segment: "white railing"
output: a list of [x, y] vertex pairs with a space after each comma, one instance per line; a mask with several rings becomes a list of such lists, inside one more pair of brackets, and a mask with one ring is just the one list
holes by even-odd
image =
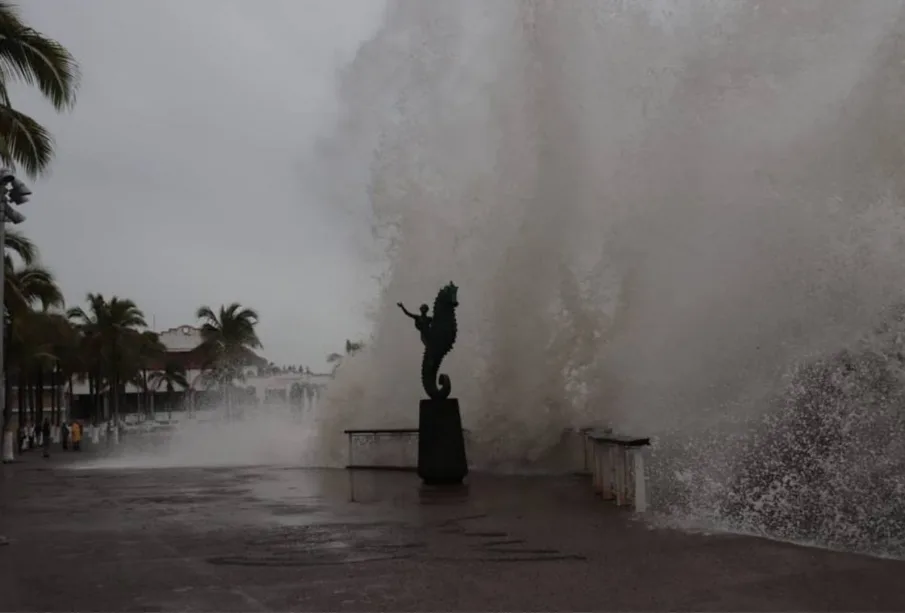
[[614, 501], [617, 506], [631, 506], [636, 512], [646, 512], [648, 504], [648, 496], [644, 457], [646, 450], [650, 444], [650, 439], [645, 437], [634, 437], [614, 434], [610, 429], [585, 428], [571, 431], [580, 436], [583, 454], [584, 472], [590, 476], [593, 489], [603, 500]]
[[[396, 429], [348, 429], [343, 431], [348, 439], [348, 459], [346, 469], [350, 471], [365, 470], [417, 471], [417, 438], [420, 431], [416, 428], [398, 428]], [[392, 458], [388, 463], [385, 458], [387, 454], [385, 449], [380, 449], [382, 443], [388, 440], [393, 440], [396, 444], [392, 448], [389, 454]], [[369, 458], [365, 461], [356, 460], [356, 451], [362, 451], [364, 447], [369, 449]]]

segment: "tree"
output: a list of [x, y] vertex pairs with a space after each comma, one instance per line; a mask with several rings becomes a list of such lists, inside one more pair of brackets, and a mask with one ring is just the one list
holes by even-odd
[[[43, 373], [49, 360], [52, 359], [50, 337], [43, 313], [27, 311], [17, 316], [17, 324], [10, 334], [7, 365], [7, 392], [11, 396], [13, 378], [16, 380], [16, 393], [20, 418], [29, 413], [31, 423], [39, 423], [43, 416]], [[6, 421], [11, 417], [11, 407]], [[8, 399], [7, 407], [11, 406]]]
[[4, 361], [4, 369], [6, 400], [3, 409], [3, 432], [9, 426], [12, 414], [11, 395], [14, 370], [18, 372], [19, 388], [19, 407], [21, 412], [25, 408], [24, 397], [29, 386], [30, 373], [36, 373], [38, 377], [37, 385], [43, 394], [43, 369], [51, 355], [45, 322], [35, 321], [33, 309], [38, 306], [42, 311], [63, 305], [63, 296], [50, 271], [36, 264], [16, 266], [8, 255], [3, 263], [6, 267], [4, 298], [4, 314], [7, 323], [4, 328], [6, 357]]
[[90, 310], [86, 311], [79, 307], [69, 311], [68, 316], [79, 324], [87, 341], [86, 348], [93, 353], [93, 361], [100, 374], [105, 375], [109, 386], [110, 397], [114, 422], [118, 423], [120, 400], [123, 385], [128, 379], [127, 360], [130, 343], [134, 343], [136, 339], [135, 335], [147, 326], [144, 314], [132, 300], [124, 299], [114, 296], [108, 302], [101, 294], [88, 294], [87, 299]]
[[[30, 409], [32, 423], [40, 423], [44, 419], [46, 383], [50, 384], [50, 399], [51, 421], [58, 425], [60, 418], [60, 360], [72, 340], [72, 327], [61, 313], [44, 310], [26, 312], [19, 316], [18, 323], [10, 343], [10, 364], [16, 368], [18, 381], [17, 392], [21, 416]], [[13, 375], [11, 371], [8, 380], [12, 379]]]
[[151, 373], [149, 380], [152, 389], [156, 391], [162, 383], [164, 385], [167, 393], [167, 403], [168, 419], [172, 419], [173, 399], [176, 385], [187, 391], [189, 387], [186, 370], [183, 365], [175, 362], [167, 362], [162, 370], [156, 371]]
[[103, 296], [96, 294], [88, 294], [88, 311], [81, 308], [74, 308], [67, 311], [67, 317], [77, 331], [79, 344], [77, 350], [83, 370], [87, 377], [89, 389], [89, 395], [92, 417], [95, 424], [101, 417], [101, 396], [104, 384], [104, 368], [101, 338], [98, 331], [97, 314], [101, 312], [107, 307]]
[[256, 356], [254, 350], [262, 346], [255, 329], [259, 319], [257, 312], [238, 303], [221, 306], [217, 314], [208, 306], [201, 306], [196, 314], [201, 321], [201, 330], [202, 342], [200, 350], [204, 360], [203, 370], [207, 371], [212, 379], [218, 382], [224, 393], [227, 412], [230, 412], [230, 388], [235, 380], [244, 380], [243, 367], [250, 364]]
[[155, 332], [148, 330], [140, 332], [129, 330], [124, 340], [123, 380], [132, 381], [140, 388], [143, 398], [143, 410], [147, 413], [151, 408], [151, 394], [149, 373], [166, 357], [166, 347], [160, 342], [159, 335]]
[[[56, 367], [53, 385], [66, 389], [67, 406], [71, 408], [73, 404], [73, 385], [74, 379], [83, 380], [87, 371], [86, 362], [82, 353], [82, 340], [81, 331], [62, 313], [50, 313], [54, 332], [52, 352], [56, 359]], [[60, 412], [57, 414], [57, 426], [60, 422]], [[56, 398], [56, 390], [54, 392]]]
[[14, 320], [17, 315], [29, 310], [36, 305], [44, 310], [65, 304], [62, 294], [51, 271], [37, 264], [18, 266], [7, 266], [5, 277], [4, 298], [5, 307], [9, 316]]
[[358, 352], [364, 347], [364, 343], [360, 341], [358, 342], [353, 342], [347, 339], [345, 342], [345, 354], [336, 353], [332, 353], [327, 356], [326, 361], [334, 364], [333, 370], [334, 374], [339, 367], [346, 356], [351, 356]]
[[0, 1], [0, 108], [0, 160], [7, 166], [19, 165], [29, 176], [34, 177], [46, 170], [53, 155], [53, 139], [43, 126], [29, 116], [14, 109], [9, 94], [10, 81], [17, 80], [36, 87], [58, 112], [73, 107], [79, 78], [78, 66], [71, 54], [58, 42], [44, 36], [23, 22], [16, 7], [5, 1]]
[[11, 256], [14, 255], [25, 265], [32, 265], [37, 263], [38, 257], [38, 250], [35, 244], [25, 235], [20, 231], [11, 227], [5, 229], [4, 236], [4, 255], [8, 267], [13, 265]]
[[[10, 228], [4, 234], [3, 264], [5, 268], [4, 304], [3, 315], [5, 319], [5, 354], [4, 366], [5, 404], [3, 408], [2, 431], [6, 430], [11, 421], [12, 411], [11, 399], [13, 373], [18, 366], [20, 383], [27, 381], [30, 373], [27, 369], [37, 359], [46, 352], [45, 338], [38, 339], [32, 330], [17, 330], [18, 325], [31, 317], [33, 308], [38, 307], [45, 311], [55, 306], [63, 306], [63, 296], [51, 272], [38, 264], [38, 248], [20, 231]], [[24, 396], [26, 392], [24, 388], [19, 391], [19, 404], [24, 413]], [[41, 330], [43, 326], [35, 324], [36, 329]]]

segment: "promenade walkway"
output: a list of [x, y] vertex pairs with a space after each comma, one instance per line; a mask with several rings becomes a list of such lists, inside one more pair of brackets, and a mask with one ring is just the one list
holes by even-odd
[[707, 536], [653, 528], [593, 499], [586, 484], [576, 479], [473, 476], [467, 493], [420, 493], [415, 476], [406, 474], [357, 475], [356, 496], [365, 502], [350, 503], [346, 472], [274, 467], [134, 470], [70, 470], [74, 455], [57, 454], [46, 462], [36, 455], [0, 469], [0, 529], [13, 544], [0, 548], [0, 609], [13, 611], [137, 611], [510, 610], [905, 611], [905, 563], [831, 552], [730, 535]]

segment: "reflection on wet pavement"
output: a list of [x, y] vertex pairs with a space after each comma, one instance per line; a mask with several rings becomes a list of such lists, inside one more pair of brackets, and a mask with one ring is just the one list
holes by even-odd
[[284, 467], [73, 470], [56, 461], [5, 465], [0, 473], [0, 528], [14, 543], [0, 551], [0, 601], [8, 610], [77, 610], [160, 611], [515, 609], [530, 610], [691, 608], [701, 610], [904, 609], [905, 595], [897, 588], [905, 565], [727, 535], [708, 537], [656, 529], [594, 499], [585, 484], [570, 477], [498, 477], [474, 474], [464, 489], [436, 490], [422, 488], [415, 475], [404, 473], [355, 473], [355, 502], [350, 501], [350, 475], [343, 471]]

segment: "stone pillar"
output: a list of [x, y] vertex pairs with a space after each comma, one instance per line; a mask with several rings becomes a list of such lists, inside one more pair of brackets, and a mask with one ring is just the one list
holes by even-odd
[[14, 448], [16, 444], [15, 436], [13, 431], [7, 430], [3, 433], [3, 452], [2, 463], [14, 462], [15, 454]]

